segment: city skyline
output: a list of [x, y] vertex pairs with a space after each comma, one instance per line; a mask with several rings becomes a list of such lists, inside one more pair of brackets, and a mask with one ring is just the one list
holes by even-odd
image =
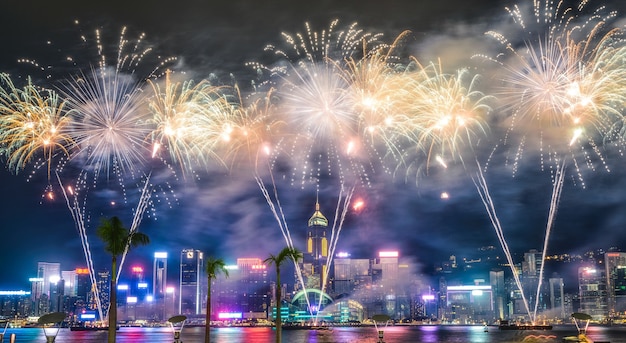
[[[280, 32], [302, 32], [306, 21], [311, 21], [315, 30], [324, 30], [335, 17], [339, 19], [341, 30], [355, 21], [368, 32], [383, 32], [387, 42], [406, 30], [413, 32], [409, 50], [425, 62], [441, 58], [443, 64], [452, 68], [469, 64], [489, 81], [488, 68], [477, 67], [469, 54], [458, 52], [473, 42], [480, 50], [493, 44], [483, 32], [500, 27], [498, 18], [508, 17], [502, 2], [486, 1], [470, 4], [456, 0], [448, 4], [414, 4], [408, 0], [385, 6], [376, 2], [335, 4], [327, 2], [306, 5], [309, 11], [284, 3], [266, 9], [241, 1], [215, 8], [184, 9], [144, 4], [122, 5], [114, 2], [101, 10], [69, 1], [50, 10], [59, 16], [24, 15], [19, 13], [24, 5], [8, 4], [0, 19], [3, 30], [16, 33], [3, 38], [6, 49], [0, 60], [0, 71], [23, 77], [32, 74], [36, 80], [42, 76], [35, 69], [16, 62], [20, 58], [35, 58], [43, 63], [58, 64], [66, 50], [80, 50], [79, 44], [72, 43], [78, 30], [88, 36], [99, 27], [113, 37], [109, 44], [114, 45], [121, 26], [128, 25], [131, 37], [142, 31], [160, 55], [179, 57], [173, 65], [181, 75], [198, 81], [215, 74], [219, 80], [228, 80], [230, 73], [246, 89], [251, 79], [244, 63], [267, 58], [262, 47], [282, 42]], [[377, 250], [399, 250], [425, 269], [449, 255], [463, 255], [480, 246], [491, 245], [501, 248], [491, 223], [471, 178], [471, 160], [465, 164], [451, 162], [447, 169], [432, 167], [417, 180], [388, 164], [368, 176], [369, 184], [356, 187], [352, 200], [365, 202], [362, 208], [349, 207], [337, 248], [358, 255]], [[172, 178], [156, 175], [153, 180], [161, 187], [138, 229], [151, 237], [151, 244], [132, 251], [128, 261], [140, 261], [148, 268], [154, 251], [178, 252], [189, 247], [229, 260], [248, 252], [255, 257], [265, 258], [286, 245], [277, 223], [250, 170], [241, 164], [229, 171], [216, 164], [206, 172]], [[66, 264], [85, 260], [76, 226], [58, 189], [54, 201], [44, 198], [48, 185], [57, 186], [44, 173], [30, 165], [16, 175], [3, 166], [0, 176], [5, 196], [0, 201], [0, 214], [4, 219], [1, 250], [16, 258], [11, 271], [0, 279], [0, 288], [18, 287], [33, 274], [26, 269], [40, 261], [51, 261]], [[567, 174], [547, 253], [574, 253], [596, 248], [624, 247], [626, 237], [621, 232], [626, 224], [625, 181], [619, 147], [602, 146], [602, 160], [592, 162], [593, 168]], [[516, 254], [542, 248], [552, 189], [550, 169], [542, 170], [537, 150], [525, 149], [525, 161], [518, 166], [508, 162], [511, 157], [504, 153], [488, 155], [499, 144], [498, 137], [489, 137], [476, 147], [482, 163], [491, 162], [485, 174], [509, 245]], [[292, 170], [276, 168], [277, 187], [286, 220], [297, 247], [304, 247], [306, 224], [319, 198], [322, 213], [333, 222], [340, 186], [334, 175], [321, 175], [316, 183], [300, 185], [290, 181]], [[96, 269], [107, 269], [107, 258], [93, 232], [101, 217], [119, 215], [130, 226], [140, 187], [138, 180], [127, 182], [122, 192], [113, 176], [90, 191], [88, 217], [91, 249]], [[604, 4], [620, 12], [614, 26], [620, 26], [626, 13], [625, 4], [614, 2], [591, 2], [587, 7], [594, 8]], [[227, 21], [239, 11], [242, 19], [233, 23]], [[71, 182], [76, 176], [69, 171], [62, 181]], [[261, 175], [267, 183], [269, 176], [264, 170]]]

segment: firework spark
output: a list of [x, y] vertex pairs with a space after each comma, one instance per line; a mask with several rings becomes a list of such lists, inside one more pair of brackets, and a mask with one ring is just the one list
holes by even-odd
[[71, 121], [70, 111], [65, 107], [65, 103], [56, 92], [48, 90], [39, 91], [29, 80], [27, 85], [22, 88], [17, 88], [7, 74], [0, 74], [0, 101], [0, 145], [2, 145], [2, 153], [6, 156], [8, 166], [16, 172], [23, 169], [36, 155], [41, 154], [47, 163], [48, 169], [48, 179], [50, 179], [50, 171], [54, 156], [58, 152], [67, 157], [73, 145], [73, 140], [69, 133], [68, 128]]

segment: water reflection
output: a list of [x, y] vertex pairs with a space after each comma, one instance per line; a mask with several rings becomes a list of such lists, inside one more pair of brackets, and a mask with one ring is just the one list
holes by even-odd
[[[451, 343], [508, 343], [531, 342], [533, 336], [551, 337], [546, 339], [542, 338], [541, 343], [561, 343], [563, 337], [575, 334], [577, 329], [572, 325], [555, 327], [553, 331], [502, 331], [492, 326], [486, 333], [483, 326], [425, 326], [392, 326], [384, 329], [384, 342], [389, 343], [409, 343], [413, 342], [436, 343], [442, 342]], [[376, 343], [378, 335], [375, 327], [338, 327], [327, 331], [303, 330], [287, 330], [283, 332], [283, 343]], [[211, 330], [211, 343], [264, 343], [273, 342], [275, 338], [274, 328], [262, 327], [249, 327], [247, 328], [215, 328]], [[134, 343], [138, 342], [161, 343], [172, 343], [173, 337], [170, 328], [121, 328], [117, 337], [117, 343]], [[56, 339], [57, 343], [100, 343], [106, 341], [107, 332], [73, 332], [68, 329], [62, 329]], [[604, 341], [614, 343], [626, 343], [626, 327], [594, 327], [589, 329], [589, 337], [596, 341]], [[16, 334], [17, 343], [38, 343], [45, 342], [41, 329], [31, 328], [27, 329], [8, 329], [4, 341], [7, 342], [11, 333]], [[181, 340], [186, 343], [204, 342], [204, 327], [190, 327], [183, 330]]]

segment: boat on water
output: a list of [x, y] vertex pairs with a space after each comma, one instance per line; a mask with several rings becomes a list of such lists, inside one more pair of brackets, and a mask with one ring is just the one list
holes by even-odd
[[497, 327], [501, 330], [552, 330], [554, 326], [550, 325], [543, 325], [523, 324], [511, 323], [507, 320], [501, 320], [499, 326]]

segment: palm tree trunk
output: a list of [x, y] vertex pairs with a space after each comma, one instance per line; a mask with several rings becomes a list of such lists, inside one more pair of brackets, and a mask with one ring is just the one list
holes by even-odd
[[113, 256], [112, 261], [112, 267], [110, 285], [110, 303], [108, 313], [109, 320], [108, 337], [108, 343], [115, 343], [116, 341], [117, 312], [117, 269], [117, 261], [116, 256]]
[[275, 322], [276, 332], [276, 343], [282, 343], [282, 332], [281, 309], [281, 292], [280, 273], [280, 269], [277, 264], [277, 276], [276, 299], [276, 318]]
[[205, 334], [205, 338], [204, 342], [206, 343], [210, 343], [210, 325], [211, 303], [211, 279], [209, 276], [208, 281], [207, 300], [206, 309], [206, 313]]

